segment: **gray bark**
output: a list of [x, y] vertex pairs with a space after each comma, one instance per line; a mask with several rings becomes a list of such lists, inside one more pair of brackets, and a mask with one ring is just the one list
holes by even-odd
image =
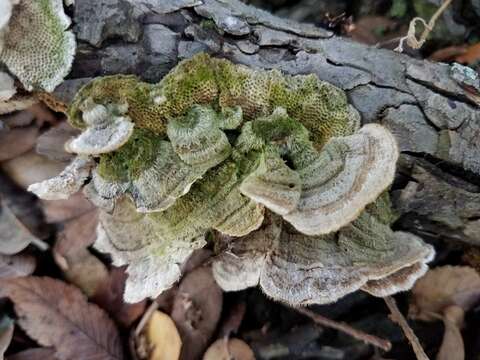
[[69, 79], [55, 91], [59, 97], [69, 101], [79, 86], [92, 77], [120, 73], [133, 73], [147, 81], [156, 82], [181, 60], [201, 51], [239, 63], [266, 69], [276, 68], [290, 74], [314, 73], [321, 79], [332, 83], [345, 90], [351, 103], [361, 112], [363, 123], [374, 122], [382, 123], [396, 135], [402, 152], [397, 179], [393, 186], [395, 204], [401, 216], [397, 226], [418, 233], [428, 240], [457, 240], [480, 245], [480, 81], [477, 74], [467, 68], [418, 60], [405, 55], [356, 43], [319, 28], [282, 19], [234, 0], [79, 0], [73, 10], [74, 30], [79, 43], [76, 59]]

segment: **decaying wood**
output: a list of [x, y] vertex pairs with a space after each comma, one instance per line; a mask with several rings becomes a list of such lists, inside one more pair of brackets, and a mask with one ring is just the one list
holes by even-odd
[[[291, 74], [313, 73], [345, 90], [351, 103], [361, 112], [363, 123], [378, 122], [383, 124], [395, 134], [403, 154], [394, 186], [396, 205], [403, 216], [398, 225], [429, 239], [446, 238], [480, 244], [480, 209], [478, 202], [480, 187], [480, 81], [477, 74], [461, 67], [419, 60], [387, 50], [370, 47], [336, 36], [326, 30], [281, 19], [235, 0], [112, 0], [106, 1], [82, 0], [77, 3], [73, 11], [74, 30], [79, 43], [76, 59], [69, 79], [57, 89], [55, 95], [67, 103], [78, 87], [94, 76], [121, 73], [133, 73], [148, 81], [158, 81], [180, 60], [202, 51], [246, 65], [268, 69], [275, 68]], [[460, 200], [453, 203], [446, 202], [444, 198]], [[455, 214], [455, 221], [447, 221], [451, 214]], [[443, 211], [440, 215], [433, 210], [440, 207]]]

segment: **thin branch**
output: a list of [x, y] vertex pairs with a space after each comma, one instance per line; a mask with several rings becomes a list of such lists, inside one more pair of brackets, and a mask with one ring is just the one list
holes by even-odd
[[[403, 52], [403, 44], [405, 40], [409, 46], [414, 49], [419, 49], [422, 47], [431, 31], [432, 31], [438, 18], [445, 10], [450, 4], [453, 0], [445, 0], [442, 4], [432, 16], [428, 23], [421, 17], [417, 17], [413, 18], [410, 22], [408, 31], [406, 36], [401, 38], [398, 47], [394, 50], [398, 52]], [[417, 40], [416, 33], [416, 26], [417, 22], [423, 23], [424, 29], [419, 38]]]
[[429, 360], [428, 356], [425, 353], [417, 337], [398, 308], [394, 298], [390, 296], [388, 296], [383, 298], [391, 313], [391, 319], [399, 325], [410, 343], [416, 356], [418, 360]]
[[391, 348], [391, 342], [385, 339], [380, 338], [376, 336], [366, 333], [360, 330], [356, 329], [345, 323], [335, 321], [325, 317], [305, 308], [296, 308], [297, 311], [313, 320], [317, 324], [337, 330], [347, 334], [354, 338], [377, 347], [388, 352]]

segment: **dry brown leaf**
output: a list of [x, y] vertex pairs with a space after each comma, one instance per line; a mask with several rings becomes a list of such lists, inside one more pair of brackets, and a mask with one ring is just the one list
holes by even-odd
[[212, 344], [205, 353], [202, 360], [228, 360], [232, 359], [239, 360], [254, 360], [255, 358], [254, 354], [252, 350], [245, 342], [241, 340], [236, 338], [230, 339], [219, 339]]
[[38, 137], [36, 148], [36, 152], [41, 155], [45, 156], [50, 159], [53, 160], [65, 162], [70, 162], [74, 156], [70, 153], [66, 152], [64, 145], [69, 139], [79, 134], [79, 130], [72, 127], [67, 121], [63, 121], [56, 126], [50, 129]]
[[465, 45], [453, 45], [435, 51], [427, 58], [432, 61], [443, 62], [449, 62], [454, 60], [459, 56], [463, 54], [467, 51], [468, 47]]
[[464, 360], [465, 356], [464, 344], [460, 328], [462, 327], [464, 318], [464, 311], [461, 307], [454, 305], [447, 307], [444, 311], [444, 316], [443, 318], [445, 329], [443, 340], [439, 351], [435, 360]]
[[23, 255], [16, 255], [12, 256], [4, 255], [0, 254], [0, 278], [10, 278], [26, 276], [30, 275], [34, 272], [36, 265], [36, 260], [33, 256]]
[[30, 243], [35, 241], [36, 239], [24, 225], [20, 222], [9, 208], [2, 201], [0, 204], [0, 254], [11, 255], [18, 253], [27, 247]]
[[171, 316], [176, 324], [184, 344], [189, 344], [182, 348], [181, 359], [185, 360], [198, 359], [206, 349], [219, 321], [222, 309], [223, 299], [222, 291], [216, 283], [213, 277], [212, 272], [210, 267], [199, 267], [186, 275], [181, 282], [177, 293], [175, 297]]
[[15, 354], [8, 357], [7, 356], [7, 360], [59, 360], [54, 356], [55, 352], [52, 348], [32, 348]]
[[58, 359], [63, 360], [79, 359], [86, 360], [116, 360], [124, 358], [120, 337], [114, 324], [104, 311], [95, 305], [88, 303], [81, 291], [60, 281], [45, 277], [26, 277], [13, 279], [0, 280], [0, 296], [10, 297], [15, 306], [15, 310], [18, 316], [18, 323], [32, 339], [36, 340], [40, 345], [55, 348]]
[[36, 126], [27, 126], [29, 127], [16, 128], [8, 130], [0, 131], [0, 161], [5, 161], [16, 157], [32, 149], [35, 145], [38, 135], [39, 131]]
[[116, 321], [120, 325], [125, 328], [129, 328], [144, 312], [146, 307], [146, 302], [145, 300], [138, 303], [126, 303], [123, 299], [123, 294], [127, 275], [125, 271], [125, 267], [112, 267], [110, 271], [109, 275], [104, 283], [99, 286], [91, 300], [108, 312]]
[[151, 316], [141, 336], [143, 336], [147, 347], [148, 357], [149, 360], [177, 360], [179, 359], [182, 346], [182, 342], [180, 336], [173, 320], [166, 314], [156, 310]]
[[46, 222], [51, 223], [56, 223], [70, 220], [84, 214], [89, 211], [93, 210], [94, 208], [93, 204], [87, 200], [82, 192], [80, 191], [66, 199], [58, 200], [40, 200], [41, 205], [44, 213]]
[[439, 319], [434, 314], [440, 315], [447, 306], [454, 305], [458, 305], [466, 311], [475, 303], [480, 299], [480, 276], [473, 268], [464, 266], [443, 266], [428, 271], [426, 275], [419, 279], [412, 290], [412, 299], [409, 310], [409, 316], [418, 319], [428, 321]]
[[455, 58], [455, 61], [464, 64], [473, 64], [478, 61], [480, 60], [480, 43], [476, 43], [476, 44], [469, 46], [463, 54], [461, 54]]
[[19, 186], [25, 189], [27, 189], [29, 185], [49, 179], [57, 175], [66, 167], [66, 163], [51, 160], [38, 154], [33, 150], [31, 150], [15, 158], [1, 163], [1, 167], [8, 176]]
[[61, 269], [65, 277], [73, 284], [80, 288], [89, 298], [93, 296], [101, 286], [107, 283], [109, 274], [105, 265], [95, 256], [88, 250], [88, 246], [92, 245], [96, 237], [96, 228], [98, 220], [98, 216], [97, 211], [91, 211], [81, 216], [71, 220], [66, 223], [63, 230], [59, 234], [57, 241], [53, 249], [54, 259]]
[[4, 355], [11, 342], [13, 336], [14, 326], [14, 321], [6, 316], [4, 316], [0, 321], [0, 360], [4, 360]]

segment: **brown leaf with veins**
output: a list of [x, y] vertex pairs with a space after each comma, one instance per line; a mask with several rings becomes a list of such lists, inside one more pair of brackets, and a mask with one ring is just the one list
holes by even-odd
[[15, 310], [18, 316], [18, 323], [29, 336], [43, 346], [56, 348], [56, 357], [60, 360], [80, 359], [85, 360], [118, 360], [124, 358], [121, 341], [117, 330], [114, 324], [104, 311], [95, 305], [87, 302], [85, 296], [77, 289], [60, 281], [45, 277], [26, 277], [22, 278], [0, 280], [0, 296], [9, 297], [15, 306]]
[[23, 255], [16, 255], [12, 256], [4, 255], [0, 254], [0, 278], [12, 278], [16, 277], [27, 276], [33, 273], [35, 269], [36, 265], [36, 260], [33, 256]]
[[175, 297], [171, 317], [175, 322], [179, 331], [183, 343], [189, 345], [182, 348], [181, 359], [184, 360], [198, 359], [207, 347], [212, 336], [216, 329], [222, 311], [223, 297], [221, 290], [214, 280], [210, 267], [199, 267], [186, 275], [181, 282]]
[[59, 360], [54, 356], [55, 352], [52, 348], [33, 348], [31, 349], [25, 350], [15, 354], [8, 357], [7, 356], [7, 360], [40, 360], [38, 359], [45, 360]]

